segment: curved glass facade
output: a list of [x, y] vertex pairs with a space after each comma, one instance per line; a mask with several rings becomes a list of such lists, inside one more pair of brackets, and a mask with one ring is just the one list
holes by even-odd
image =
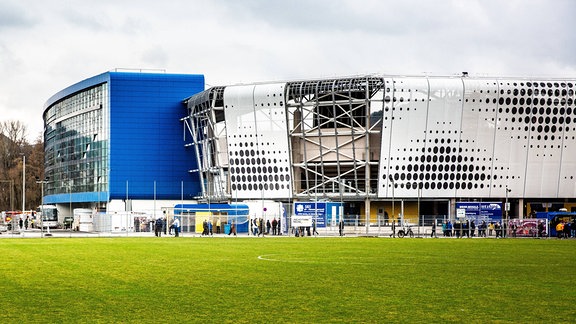
[[108, 124], [108, 106], [109, 102], [108, 83], [102, 83], [73, 94], [54, 103], [45, 112], [45, 172], [49, 180], [45, 189], [45, 194], [50, 195], [83, 192], [102, 192], [107, 191], [108, 181], [108, 141], [109, 135]]

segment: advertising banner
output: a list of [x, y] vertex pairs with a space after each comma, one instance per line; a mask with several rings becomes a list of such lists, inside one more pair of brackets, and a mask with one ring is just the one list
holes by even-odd
[[[293, 226], [313, 226], [312, 222], [313, 222], [315, 218], [316, 226], [321, 228], [326, 226], [326, 202], [294, 202], [294, 209]], [[310, 220], [310, 225], [294, 225], [295, 219], [300, 217], [308, 217]], [[297, 221], [301, 220], [296, 220]]]
[[312, 225], [312, 220], [313, 216], [293, 216], [292, 221], [292, 226], [295, 227], [311, 227]]
[[508, 229], [510, 233], [508, 233], [509, 237], [540, 237], [545, 236], [548, 231], [548, 225], [546, 221], [541, 219], [515, 219], [509, 221]]
[[457, 215], [465, 215], [465, 219], [486, 220], [502, 220], [502, 202], [457, 202], [456, 205]]

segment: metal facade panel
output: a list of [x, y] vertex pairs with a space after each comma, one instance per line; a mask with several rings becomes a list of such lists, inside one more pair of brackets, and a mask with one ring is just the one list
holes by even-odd
[[256, 85], [254, 92], [254, 102], [257, 136], [257, 147], [256, 163], [260, 157], [260, 164], [257, 165], [256, 173], [252, 178], [258, 177], [256, 183], [263, 192], [263, 199], [290, 197], [291, 193], [290, 156], [284, 93], [285, 83], [275, 83], [277, 84]]
[[[462, 197], [490, 197], [492, 165], [493, 161], [493, 149], [497, 109], [498, 88], [496, 80], [463, 78], [464, 92], [461, 134], [460, 138], [459, 157], [463, 163], [452, 166], [456, 168], [455, 181], [463, 181], [472, 180], [472, 187], [464, 189], [459, 189], [456, 194]], [[464, 171], [464, 165], [468, 166]]]
[[254, 85], [243, 85], [226, 87], [224, 93], [224, 102], [226, 121], [226, 127], [230, 173], [231, 191], [234, 199], [245, 199], [256, 196], [252, 183], [248, 183], [247, 174], [251, 169], [247, 171], [246, 162], [250, 157], [252, 151], [255, 153], [256, 137], [253, 102], [253, 93]]
[[[427, 122], [428, 94], [428, 81], [424, 78], [400, 78], [396, 79], [385, 79], [385, 92], [384, 125], [379, 174], [379, 197], [395, 197], [418, 196], [418, 187], [422, 186], [425, 170], [423, 157], [426, 145], [425, 140], [426, 136], [425, 131]], [[394, 185], [394, 192], [391, 191]]]
[[227, 126], [227, 134], [230, 169], [231, 190], [233, 198], [245, 199], [254, 198], [266, 199], [271, 198], [281, 198], [290, 196], [290, 170], [289, 151], [284, 102], [284, 84], [269, 84], [258, 86], [252, 85], [226, 87], [224, 94], [224, 101]]
[[378, 174], [378, 192], [377, 190], [378, 197], [392, 197], [392, 185], [389, 180], [390, 175], [389, 171], [391, 166], [390, 161], [390, 157], [391, 153], [390, 149], [392, 141], [392, 111], [393, 81], [391, 78], [384, 78], [384, 102], [381, 133], [381, 143]]
[[182, 126], [180, 120], [186, 113], [181, 100], [204, 89], [204, 76], [197, 75], [135, 73], [110, 72], [109, 92], [110, 96], [109, 118], [110, 122], [110, 175], [109, 179], [110, 199], [179, 199], [184, 195], [185, 200], [196, 196], [200, 190], [197, 176], [189, 173], [189, 169], [196, 164], [194, 152], [185, 148], [182, 141]]
[[558, 196], [562, 198], [572, 198], [576, 197], [576, 112], [576, 83], [572, 82], [561, 82], [563, 96], [560, 98], [559, 113], [560, 117], [555, 120], [558, 122], [557, 129], [561, 136], [562, 154], [559, 176]]
[[[556, 197], [558, 193], [560, 167], [560, 163], [562, 156], [562, 143], [554, 143], [556, 138], [562, 138], [563, 132], [558, 127], [552, 128], [552, 118], [559, 118], [560, 107], [559, 107], [561, 95], [559, 82], [532, 82], [532, 88], [533, 92], [532, 97], [532, 106], [528, 137], [526, 161], [525, 186], [523, 196], [530, 197], [539, 197], [543, 196]], [[510, 97], [516, 100], [516, 96], [508, 91], [506, 99]]]
[[[517, 88], [527, 85], [523, 83], [519, 85], [518, 80], [501, 80], [498, 80], [498, 107], [496, 123], [496, 134], [494, 146], [494, 164], [492, 172], [492, 176], [491, 195], [495, 197], [504, 197], [507, 189], [509, 192], [509, 197], [523, 197], [526, 178], [526, 165], [528, 150], [532, 113], [531, 106], [527, 103], [526, 99], [531, 97], [530, 93], [524, 89]], [[526, 106], [518, 106], [521, 103], [520, 98]]]
[[[420, 176], [414, 169], [423, 171], [417, 184], [422, 186], [421, 197], [463, 197], [478, 198], [505, 197], [507, 187], [509, 197], [574, 197], [575, 187], [574, 183], [576, 159], [569, 149], [575, 147], [574, 130], [574, 91], [570, 91], [571, 82], [531, 82], [519, 79], [509, 80], [454, 78], [430, 78], [430, 95], [427, 122], [422, 126], [419, 114], [411, 115], [408, 109], [418, 103], [400, 100], [403, 91], [414, 91], [416, 80], [408, 78], [387, 79], [392, 96], [385, 102], [388, 106], [384, 113], [378, 197], [416, 197], [419, 193], [411, 192], [408, 184], [408, 169], [416, 176]], [[414, 132], [424, 131], [425, 137], [425, 147], [421, 157], [422, 165], [411, 163], [411, 151], [418, 150], [418, 136], [414, 137]], [[391, 192], [390, 178], [396, 181], [395, 194]]]
[[429, 165], [433, 173], [425, 173], [424, 192], [426, 197], [454, 197], [458, 189], [465, 190], [471, 188], [472, 181], [467, 178], [450, 180], [450, 172], [444, 171], [462, 164], [462, 172], [465, 165], [470, 163], [469, 156], [459, 154], [462, 114], [463, 84], [461, 78], [429, 78], [430, 92], [426, 136], [426, 169]]
[[[543, 196], [554, 197], [574, 197], [566, 194], [570, 192], [570, 185], [564, 182], [574, 173], [564, 173], [569, 169], [574, 153], [569, 150], [569, 146], [573, 147], [574, 140], [566, 135], [573, 134], [572, 118], [568, 114], [568, 103], [573, 91], [569, 83], [554, 81], [532, 81], [531, 85], [532, 95], [532, 105], [529, 129], [527, 162], [526, 169], [526, 181], [524, 196], [529, 197], [539, 197]], [[565, 183], [562, 187], [567, 188], [567, 192], [560, 193], [560, 182]], [[562, 165], [563, 160], [567, 163], [563, 170]]]

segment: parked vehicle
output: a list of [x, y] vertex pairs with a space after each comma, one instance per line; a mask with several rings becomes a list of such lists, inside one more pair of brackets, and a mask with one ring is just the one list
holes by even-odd
[[58, 217], [58, 211], [55, 205], [40, 205], [36, 210], [37, 214], [41, 216], [36, 218], [39, 219], [40, 224], [37, 224], [37, 227], [43, 227], [56, 228], [59, 226]]
[[3, 214], [2, 219], [3, 223], [6, 227], [6, 231], [10, 231], [14, 228], [18, 228], [18, 220], [19, 222], [21, 215], [22, 217], [22, 212], [20, 211], [7, 211], [2, 213]]
[[399, 238], [402, 238], [408, 235], [408, 236], [412, 238], [414, 237], [414, 233], [411, 226], [405, 226], [399, 230], [397, 234]]

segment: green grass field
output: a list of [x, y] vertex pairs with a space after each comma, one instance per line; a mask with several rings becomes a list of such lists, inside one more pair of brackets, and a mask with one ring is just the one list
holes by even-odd
[[73, 322], [302, 322], [310, 323], [325, 322], [532, 322], [576, 322], [576, 240], [492, 239], [291, 238], [118, 238], [0, 239], [0, 269], [1, 323], [28, 322], [68, 323]]

